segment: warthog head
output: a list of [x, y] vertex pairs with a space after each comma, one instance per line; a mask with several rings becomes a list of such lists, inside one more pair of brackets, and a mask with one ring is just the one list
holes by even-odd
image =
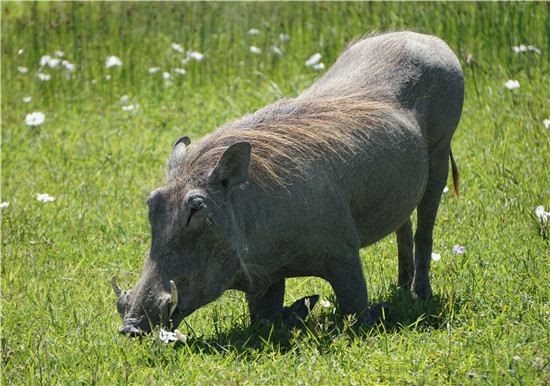
[[227, 288], [240, 266], [238, 232], [235, 228], [235, 218], [229, 201], [230, 193], [247, 180], [251, 146], [247, 141], [231, 144], [212, 166], [202, 165], [191, 173], [185, 164], [187, 148], [190, 142], [186, 136], [176, 142], [169, 163], [169, 177], [166, 185], [152, 192], [147, 201], [152, 234], [151, 250], [145, 261], [140, 279], [133, 289], [125, 291], [120, 288], [113, 275], [112, 286], [118, 298], [117, 309], [124, 322], [118, 331], [127, 334], [138, 334], [149, 331], [157, 325], [174, 329], [184, 318], [195, 310], [219, 297]]

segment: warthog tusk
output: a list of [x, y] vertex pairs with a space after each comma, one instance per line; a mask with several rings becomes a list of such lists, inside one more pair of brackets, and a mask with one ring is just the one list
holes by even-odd
[[171, 290], [170, 305], [169, 318], [171, 318], [173, 314], [177, 307], [178, 300], [178, 296], [177, 289], [175, 283], [171, 280], [170, 282]]
[[118, 284], [116, 280], [116, 276], [114, 274], [111, 279], [111, 283], [114, 291], [118, 298], [119, 297], [120, 297], [123, 292], [123, 291]]

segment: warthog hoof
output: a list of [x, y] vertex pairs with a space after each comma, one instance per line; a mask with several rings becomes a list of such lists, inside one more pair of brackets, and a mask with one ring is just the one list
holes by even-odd
[[383, 302], [378, 304], [373, 305], [367, 310], [366, 314], [365, 323], [368, 325], [376, 323], [381, 320], [385, 319], [385, 318], [390, 312], [390, 308], [388, 302]]
[[319, 299], [319, 295], [313, 295], [304, 297], [294, 302], [291, 306], [287, 306], [283, 308], [282, 316], [284, 323], [290, 326], [294, 326], [300, 320], [305, 320], [305, 319], [311, 311]]
[[125, 324], [121, 326], [120, 326], [118, 330], [119, 333], [132, 336], [138, 336], [143, 334], [144, 332], [135, 326], [130, 324]]

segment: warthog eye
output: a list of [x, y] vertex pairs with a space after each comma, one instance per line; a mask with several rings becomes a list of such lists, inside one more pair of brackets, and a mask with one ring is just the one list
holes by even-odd
[[188, 207], [189, 213], [186, 224], [186, 226], [189, 226], [191, 220], [194, 215], [200, 210], [206, 207], [205, 203], [204, 198], [198, 195], [194, 195], [187, 197], [185, 201], [185, 205]]

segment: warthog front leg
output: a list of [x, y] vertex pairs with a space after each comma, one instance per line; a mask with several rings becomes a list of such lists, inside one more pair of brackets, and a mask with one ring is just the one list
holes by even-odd
[[298, 320], [304, 320], [313, 308], [319, 299], [319, 295], [312, 295], [297, 300], [291, 306], [283, 307], [285, 284], [285, 280], [282, 279], [267, 288], [267, 290], [253, 294], [248, 293], [246, 294], [252, 324], [264, 321], [271, 321], [275, 322], [281, 320], [286, 324], [291, 326], [295, 325]]
[[247, 293], [246, 297], [250, 314], [251, 322], [256, 323], [260, 321], [266, 321], [275, 319], [277, 317], [281, 317], [283, 306], [285, 286], [285, 280], [281, 279], [267, 288], [266, 290], [255, 293]]
[[334, 264], [330, 265], [330, 270], [326, 278], [331, 285], [337, 297], [342, 314], [349, 315], [354, 315], [361, 323], [370, 324], [378, 321], [384, 314], [388, 314], [389, 308], [388, 303], [374, 304], [369, 309], [366, 284], [363, 274], [358, 250], [354, 252], [348, 252], [349, 256], [339, 259], [333, 259]]

